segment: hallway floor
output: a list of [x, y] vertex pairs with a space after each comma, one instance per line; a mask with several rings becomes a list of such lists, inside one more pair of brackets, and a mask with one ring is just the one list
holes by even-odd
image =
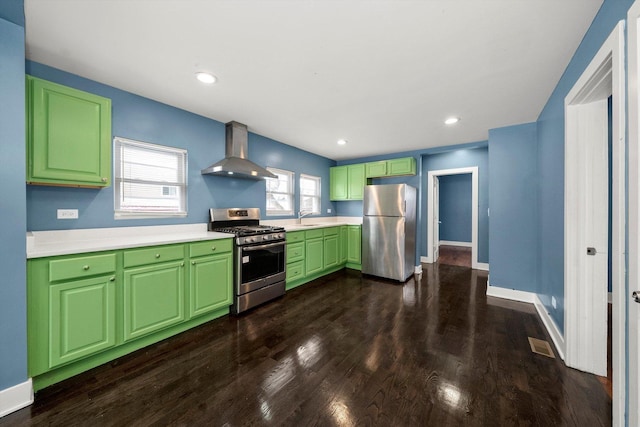
[[48, 425], [57, 426], [207, 425], [244, 426], [341, 426], [364, 425], [397, 426], [605, 426], [611, 423], [611, 399], [595, 376], [566, 368], [561, 360], [533, 354], [527, 336], [550, 341], [532, 305], [486, 297], [487, 272], [443, 264], [423, 265], [424, 273], [402, 284], [368, 277], [352, 270], [342, 271], [292, 290], [283, 297], [239, 317], [223, 317], [38, 392], [34, 405], [0, 419], [0, 426]]

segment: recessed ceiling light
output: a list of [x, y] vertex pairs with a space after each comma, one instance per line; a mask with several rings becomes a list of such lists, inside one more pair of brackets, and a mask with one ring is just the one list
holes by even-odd
[[338, 145], [345, 145], [347, 142], [347, 140], [343, 139], [339, 139], [337, 142]]
[[212, 74], [205, 72], [197, 72], [196, 74], [196, 78], [201, 82], [207, 84], [212, 84], [216, 82], [217, 78]]
[[457, 123], [460, 119], [461, 118], [455, 117], [449, 117], [451, 118], [447, 118], [444, 122], [445, 124], [450, 125]]

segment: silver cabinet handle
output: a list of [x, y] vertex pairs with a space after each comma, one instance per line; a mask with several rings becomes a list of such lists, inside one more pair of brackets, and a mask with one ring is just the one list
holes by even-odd
[[196, 261], [191, 261], [192, 266], [193, 265], [196, 265]]
[[90, 266], [88, 265], [84, 265], [83, 267], [83, 271], [84, 270], [86, 271], [90, 269]]
[[160, 258], [160, 254], [155, 254], [155, 258], [157, 259]]
[[115, 281], [116, 277], [115, 279], [115, 276], [111, 276], [113, 277], [109, 277], [111, 278], [109, 279], [111, 282]]
[[278, 242], [274, 243], [256, 246], [244, 247], [241, 249], [245, 252], [255, 251], [258, 250], [267, 249], [272, 247], [281, 246], [281, 244], [284, 248], [284, 242]]

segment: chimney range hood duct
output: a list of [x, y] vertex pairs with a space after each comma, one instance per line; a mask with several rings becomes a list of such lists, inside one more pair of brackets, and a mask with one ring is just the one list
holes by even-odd
[[238, 178], [260, 179], [267, 178], [276, 178], [278, 177], [264, 168], [254, 163], [246, 158], [248, 150], [248, 130], [246, 125], [233, 121], [225, 124], [226, 133], [225, 158], [202, 170], [200, 174], [207, 175], [213, 175], [226, 176]]

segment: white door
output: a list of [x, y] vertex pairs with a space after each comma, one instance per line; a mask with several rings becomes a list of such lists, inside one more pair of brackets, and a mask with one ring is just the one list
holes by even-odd
[[437, 262], [439, 257], [439, 229], [440, 225], [439, 214], [440, 207], [439, 202], [439, 177], [434, 175], [433, 186], [433, 203], [434, 209], [433, 232], [434, 233], [433, 240], [433, 263]]
[[567, 317], [567, 334], [576, 345], [567, 342], [566, 365], [585, 371], [605, 376], [607, 372], [607, 289], [608, 255], [608, 121], [607, 98], [593, 102], [567, 106], [567, 139], [578, 143], [567, 146], [576, 162], [567, 163], [565, 170], [567, 177], [573, 179], [573, 185], [565, 186], [565, 232], [569, 231], [565, 244], [566, 261], [570, 261], [570, 268], [565, 269], [566, 281], [566, 298], [574, 303], [566, 309], [572, 311], [573, 315]]

